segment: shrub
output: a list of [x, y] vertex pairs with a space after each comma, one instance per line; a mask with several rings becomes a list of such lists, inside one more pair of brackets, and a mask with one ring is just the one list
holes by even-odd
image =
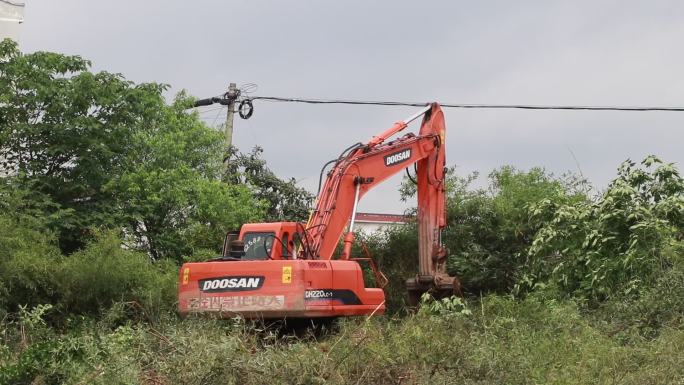
[[175, 300], [176, 266], [172, 262], [166, 261], [152, 263], [148, 257], [141, 253], [123, 249], [119, 238], [112, 231], [100, 235], [97, 240], [89, 244], [82, 250], [65, 259], [55, 278], [61, 293], [60, 310], [68, 314], [95, 314], [117, 302], [133, 302], [142, 306], [149, 312], [156, 315], [162, 310], [171, 308]]
[[622, 341], [637, 344], [643, 342], [643, 338], [652, 339], [669, 329], [677, 329], [681, 330], [684, 325], [684, 243], [678, 242], [673, 246], [666, 249], [663, 253], [672, 264], [655, 277], [650, 285], [644, 288], [640, 296], [618, 296], [599, 306], [597, 310], [591, 313], [592, 318], [602, 327], [607, 334], [614, 336]]
[[[466, 292], [477, 294], [487, 292], [507, 293], [513, 288], [519, 277], [525, 273], [527, 251], [538, 230], [543, 226], [547, 218], [542, 216], [530, 217], [529, 208], [545, 200], [558, 204], [586, 201], [586, 183], [573, 177], [557, 178], [540, 168], [534, 168], [524, 172], [507, 165], [489, 173], [489, 186], [485, 188], [473, 188], [472, 184], [478, 177], [477, 173], [462, 177], [456, 175], [453, 167], [447, 174], [447, 225], [443, 237], [450, 254], [447, 261], [447, 267], [450, 273], [459, 277]], [[391, 231], [387, 241], [381, 245], [388, 251], [379, 251], [383, 259], [407, 269], [400, 275], [405, 278], [406, 272], [416, 271], [418, 241], [416, 227], [412, 226], [402, 230]], [[407, 179], [402, 186], [402, 195], [405, 199], [415, 194], [415, 187]]]
[[[33, 229], [22, 221], [7, 215], [0, 215], [0, 313], [8, 311], [13, 312], [18, 310], [19, 305], [34, 306], [43, 303], [50, 303], [56, 299], [58, 290], [54, 281], [54, 274], [61, 257], [58, 249], [54, 244], [54, 237], [49, 233], [42, 233]], [[0, 314], [0, 320], [4, 315]]]
[[677, 237], [681, 237], [684, 226], [684, 182], [672, 164], [665, 164], [655, 157], [651, 156], [641, 162], [641, 167], [630, 161], [624, 162], [618, 170], [618, 176], [598, 200], [559, 205], [549, 200], [543, 200], [533, 210], [533, 217], [551, 217], [537, 234], [529, 251], [530, 264], [528, 273], [520, 283], [519, 287], [525, 289], [549, 281], [560, 289], [562, 295], [578, 297], [594, 302], [621, 295], [636, 295], [653, 284], [654, 279], [671, 268], [672, 262], [663, 252]]
[[144, 309], [147, 317], [153, 317], [173, 307], [175, 299], [176, 265], [170, 261], [152, 262], [142, 253], [122, 249], [120, 239], [113, 233], [104, 233], [82, 250], [69, 257], [63, 257], [56, 246], [54, 237], [18, 225], [11, 219], [0, 215], [0, 309], [2, 313], [17, 312], [21, 306], [30, 308], [42, 304], [54, 304], [53, 319], [62, 318], [77, 314], [96, 314], [118, 302], [131, 302]]
[[530, 217], [528, 208], [543, 200], [547, 200], [557, 204], [586, 200], [585, 195], [571, 190], [564, 180], [557, 178], [540, 168], [533, 168], [528, 171], [523, 171], [507, 166], [493, 171], [489, 175], [489, 187], [485, 189], [471, 189], [470, 185], [476, 175], [464, 178], [451, 176], [447, 216], [448, 226], [444, 235], [447, 246], [451, 253], [448, 262], [449, 271], [460, 277], [466, 290], [473, 293], [488, 292], [506, 293], [512, 289], [519, 276], [524, 273], [526, 253], [536, 233], [543, 225], [545, 218]]
[[[395, 228], [389, 228], [374, 234], [358, 234], [357, 241], [352, 252], [355, 256], [366, 256], [364, 246], [379, 268], [388, 279], [388, 284], [384, 289], [386, 300], [387, 312], [391, 314], [405, 311], [408, 303], [408, 299], [405, 280], [418, 273], [418, 244], [417, 231], [415, 223], [407, 226]], [[372, 274], [366, 268], [366, 284], [372, 281]]]

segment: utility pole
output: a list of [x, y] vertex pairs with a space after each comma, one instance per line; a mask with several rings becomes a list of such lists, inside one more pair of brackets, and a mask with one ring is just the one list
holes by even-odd
[[[227, 106], [227, 110], [226, 121], [224, 127], [224, 137], [225, 151], [228, 153], [232, 147], [233, 123], [236, 101], [240, 95], [240, 91], [237, 87], [235, 83], [230, 83], [228, 90], [226, 93], [219, 97], [214, 97], [198, 100], [194, 103], [194, 107], [207, 106], [216, 103]], [[227, 168], [230, 160], [228, 156], [224, 160], [224, 168]], [[245, 118], [251, 117], [251, 109], [249, 115]], [[244, 118], [241, 111], [241, 116]]]
[[228, 149], [232, 146], [233, 126], [234, 113], [235, 109], [235, 104], [236, 100], [239, 95], [239, 91], [237, 88], [235, 83], [230, 83], [229, 86], [228, 91], [225, 95], [225, 99], [227, 100], [227, 113], [225, 125], [224, 129], [225, 141], [226, 148]]
[[237, 88], [235, 83], [230, 83], [229, 86], [228, 91], [220, 97], [214, 97], [198, 100], [194, 103], [194, 107], [207, 106], [216, 103], [227, 106], [227, 112], [224, 130], [225, 144], [228, 149], [232, 145], [233, 123], [236, 102], [240, 94], [240, 90]]

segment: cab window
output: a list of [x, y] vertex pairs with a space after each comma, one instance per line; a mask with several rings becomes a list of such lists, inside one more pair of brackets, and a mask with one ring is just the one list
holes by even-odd
[[275, 237], [275, 232], [251, 232], [245, 234], [243, 238], [244, 243], [245, 255], [242, 259], [245, 260], [264, 260], [269, 259], [274, 241]]

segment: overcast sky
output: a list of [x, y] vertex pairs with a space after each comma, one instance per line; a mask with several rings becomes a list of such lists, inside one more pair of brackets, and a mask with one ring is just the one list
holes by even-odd
[[[684, 106], [684, 2], [680, 1], [313, 1], [108, 1], [26, 0], [25, 19], [21, 33], [21, 48], [26, 52], [46, 50], [80, 55], [93, 61], [94, 69], [118, 72], [136, 82], [156, 81], [172, 85], [172, 94], [184, 88], [199, 98], [220, 94], [230, 82], [259, 84], [255, 95], [299, 97], [490, 103]], [[584, 174], [600, 189], [606, 186], [620, 162], [628, 158], [639, 160], [651, 153], [681, 165], [684, 160], [684, 113], [650, 112], [592, 112], [465, 110], [445, 110], [447, 126], [447, 162], [464, 174], [478, 169], [483, 175], [505, 163], [524, 169], [539, 165], [556, 174], [577, 170], [573, 152]], [[268, 164], [280, 177], [296, 177], [304, 187], [314, 191], [321, 165], [353, 142], [363, 141], [413, 113], [414, 108], [304, 105], [255, 101], [255, 115], [249, 120], [236, 119], [234, 143], [245, 152], [255, 145], [263, 146]], [[360, 210], [399, 213], [404, 207], [396, 191], [401, 178], [395, 178], [367, 195]], [[208, 123], [224, 119], [217, 110], [201, 113]]]

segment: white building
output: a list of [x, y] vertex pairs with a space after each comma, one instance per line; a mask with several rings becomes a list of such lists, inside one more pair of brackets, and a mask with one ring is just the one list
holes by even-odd
[[7, 0], [0, 0], [0, 40], [7, 38], [10, 38], [16, 41], [19, 41], [21, 24], [24, 20], [24, 12], [25, 4], [20, 2]]
[[365, 232], [367, 235], [387, 228], [405, 225], [409, 222], [409, 218], [403, 215], [391, 214], [367, 213], [357, 212], [355, 219], [355, 226], [357, 231]]

